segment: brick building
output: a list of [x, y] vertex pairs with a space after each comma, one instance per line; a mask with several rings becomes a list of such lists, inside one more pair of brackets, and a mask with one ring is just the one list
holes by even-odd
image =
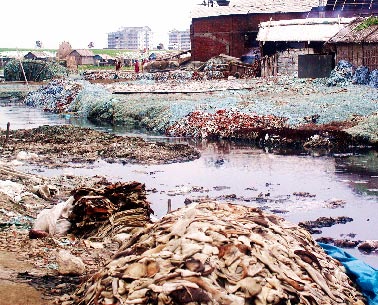
[[259, 44], [256, 40], [260, 22], [307, 18], [336, 17], [348, 17], [378, 14], [378, 0], [361, 0], [357, 1], [351, 0], [262, 0], [230, 0], [229, 6], [199, 6], [192, 11], [191, 40], [192, 60], [205, 61], [212, 57], [220, 54], [224, 54], [236, 57], [240, 57], [251, 52], [254, 48], [259, 49]]

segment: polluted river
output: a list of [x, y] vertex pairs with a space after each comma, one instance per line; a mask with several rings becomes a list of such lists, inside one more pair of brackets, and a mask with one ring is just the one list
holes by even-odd
[[[160, 218], [166, 214], [169, 207], [173, 210], [182, 207], [202, 198], [210, 198], [220, 201], [236, 203], [259, 208], [271, 212], [296, 224], [300, 223], [307, 224], [322, 217], [330, 220], [324, 226], [312, 227], [314, 239], [329, 238], [336, 240], [363, 241], [377, 239], [376, 230], [378, 223], [376, 213], [378, 206], [378, 151], [355, 149], [341, 153], [329, 153], [322, 151], [275, 151], [254, 146], [247, 142], [222, 140], [213, 141], [179, 137], [173, 138], [149, 134], [142, 131], [129, 130], [123, 127], [94, 124], [86, 120], [63, 115], [58, 115], [44, 112], [39, 109], [17, 104], [3, 104], [0, 108], [1, 128], [5, 129], [8, 121], [11, 129], [27, 129], [45, 125], [59, 125], [70, 124], [127, 136], [139, 136], [148, 141], [187, 143], [196, 148], [200, 153], [200, 158], [193, 161], [159, 165], [122, 164], [99, 161], [89, 164], [73, 164], [64, 168], [44, 168], [28, 165], [19, 165], [17, 169], [30, 173], [45, 176], [68, 174], [83, 176], [104, 176], [111, 181], [136, 181], [146, 184], [147, 197], [156, 218]], [[376, 268], [378, 267], [378, 255], [361, 252], [355, 246], [345, 251]]]

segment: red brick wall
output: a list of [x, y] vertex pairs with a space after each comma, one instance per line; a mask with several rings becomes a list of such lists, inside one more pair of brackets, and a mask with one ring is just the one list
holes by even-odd
[[248, 52], [249, 48], [245, 46], [245, 39], [244, 35], [249, 32], [258, 32], [258, 26], [260, 22], [269, 21], [271, 17], [274, 20], [282, 20], [302, 18], [306, 17], [307, 13], [281, 13], [277, 14], [257, 14], [235, 15], [211, 17], [192, 19], [191, 32], [192, 60], [199, 61], [206, 61], [212, 57], [217, 56], [222, 53], [230, 56], [239, 57]]

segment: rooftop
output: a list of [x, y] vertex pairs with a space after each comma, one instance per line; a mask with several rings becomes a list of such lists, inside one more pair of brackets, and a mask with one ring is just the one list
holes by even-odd
[[204, 6], [200, 5], [192, 10], [192, 18], [200, 18], [212, 16], [231, 15], [239, 14], [258, 13], [267, 13], [290, 12], [306, 12], [319, 5], [319, 0], [231, 0], [229, 6], [216, 6], [212, 7]]
[[348, 43], [377, 42], [378, 42], [378, 24], [373, 24], [375, 23], [369, 25], [368, 18], [357, 18], [348, 25], [342, 29], [332, 37], [329, 41], [329, 43], [335, 43], [339, 42]]
[[328, 41], [333, 36], [350, 23], [355, 18], [308, 18], [306, 19], [285, 20], [279, 21], [273, 21], [263, 22], [260, 24], [257, 39], [259, 41], [285, 41], [290, 42], [317, 41]]

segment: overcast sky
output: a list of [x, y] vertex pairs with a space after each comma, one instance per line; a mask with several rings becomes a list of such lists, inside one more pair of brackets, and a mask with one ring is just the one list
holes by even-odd
[[62, 1], [40, 0], [29, 1], [23, 0], [1, 0], [1, 13], [0, 18], [2, 26], [0, 37], [0, 48], [34, 48], [37, 40], [42, 41], [43, 47], [57, 49], [62, 41], [68, 41], [73, 48], [87, 48], [90, 41], [94, 42], [95, 48], [107, 48], [107, 33], [117, 31], [120, 27], [143, 26], [149, 26], [154, 33], [154, 45], [160, 42], [167, 44], [168, 40], [168, 32], [173, 29], [182, 30], [190, 29], [190, 11], [203, 0], [108, 0], [104, 1], [82, 0], [66, 0]]

